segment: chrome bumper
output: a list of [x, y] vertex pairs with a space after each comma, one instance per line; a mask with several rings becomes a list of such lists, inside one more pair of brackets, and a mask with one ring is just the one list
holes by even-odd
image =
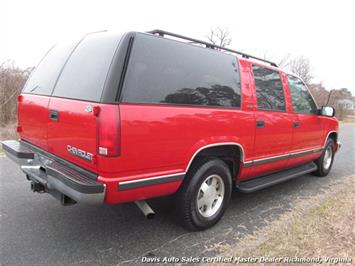
[[66, 199], [68, 197], [76, 202], [82, 202], [95, 204], [104, 202], [105, 192], [106, 188], [105, 185], [96, 181], [97, 176], [94, 174], [69, 163], [64, 164], [62, 159], [58, 159], [54, 156], [28, 143], [20, 141], [11, 140], [2, 142], [3, 149], [8, 157], [19, 165], [21, 169], [26, 175], [27, 179], [31, 181], [31, 187], [40, 187], [43, 191], [48, 193], [60, 200]]

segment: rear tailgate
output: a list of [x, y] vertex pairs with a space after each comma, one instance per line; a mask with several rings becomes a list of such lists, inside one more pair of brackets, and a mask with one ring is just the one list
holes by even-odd
[[50, 103], [49, 110], [51, 118], [48, 124], [48, 151], [71, 162], [95, 172], [96, 169], [95, 160], [97, 148], [97, 124], [96, 117], [93, 113], [93, 103], [76, 100], [72, 100], [57, 98], [51, 98]]
[[106, 79], [109, 69], [120, 40], [118, 36], [105, 33], [88, 34], [79, 44], [73, 52], [66, 64], [57, 82], [49, 104], [50, 120], [48, 126], [48, 148], [50, 152], [76, 164], [94, 172], [98, 172], [96, 164], [98, 133], [97, 124], [97, 114], [94, 110], [100, 110], [100, 102]]

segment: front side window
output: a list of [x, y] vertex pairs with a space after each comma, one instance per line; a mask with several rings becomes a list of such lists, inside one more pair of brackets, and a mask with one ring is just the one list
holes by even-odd
[[254, 65], [252, 66], [254, 77], [256, 90], [257, 102], [259, 110], [284, 111], [285, 111], [285, 99], [281, 80], [279, 72], [263, 67], [258, 66]]
[[127, 71], [124, 89], [123, 102], [134, 103], [159, 104], [187, 105], [233, 107], [240, 107], [241, 103], [241, 97], [239, 71], [237, 57], [210, 49], [203, 48], [166, 39], [138, 34], [135, 39]]
[[305, 85], [299, 78], [289, 75], [287, 75], [287, 79], [289, 84], [290, 91], [292, 99], [292, 103], [293, 111], [296, 113], [316, 114], [317, 112], [317, 107], [310, 93]]

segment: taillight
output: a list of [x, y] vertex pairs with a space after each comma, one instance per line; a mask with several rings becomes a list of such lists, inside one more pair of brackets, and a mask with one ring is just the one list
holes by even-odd
[[98, 117], [98, 154], [109, 157], [119, 156], [120, 152], [120, 139], [119, 116], [119, 111], [117, 105], [104, 105], [100, 107], [100, 111]]
[[22, 96], [21, 94], [17, 96], [18, 101], [17, 112], [17, 122], [18, 120], [16, 130], [17, 133], [21, 133], [22, 131], [22, 126], [20, 124], [20, 120], [18, 108], [19, 108], [20, 103], [22, 103], [23, 99], [23, 94]]

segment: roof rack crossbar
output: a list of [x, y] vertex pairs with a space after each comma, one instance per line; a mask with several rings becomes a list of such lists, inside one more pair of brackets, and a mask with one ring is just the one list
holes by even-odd
[[224, 47], [216, 45], [215, 44], [196, 39], [177, 34], [157, 29], [156, 30], [148, 31], [147, 33], [153, 34], [157, 34], [162, 37], [166, 35], [177, 38], [182, 39], [193, 42], [193, 43], [197, 43], [205, 45], [207, 48], [218, 49], [226, 51], [240, 55], [245, 58], [250, 58], [265, 62], [271, 65], [272, 66], [277, 67], [277, 64], [271, 61], [254, 56], [241, 52]]

